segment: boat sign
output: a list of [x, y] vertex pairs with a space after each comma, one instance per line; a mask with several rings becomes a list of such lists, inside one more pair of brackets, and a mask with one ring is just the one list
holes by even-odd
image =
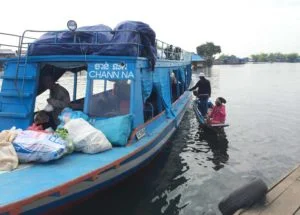
[[138, 140], [145, 136], [146, 135], [146, 131], [145, 128], [140, 129], [138, 132], [137, 130], [136, 136]]
[[90, 63], [88, 66], [88, 75], [90, 79], [97, 79], [112, 80], [116, 80], [121, 79], [119, 80], [129, 79], [133, 79], [135, 78], [134, 73], [134, 68], [131, 64], [120, 62], [122, 63], [101, 62], [103, 63]]

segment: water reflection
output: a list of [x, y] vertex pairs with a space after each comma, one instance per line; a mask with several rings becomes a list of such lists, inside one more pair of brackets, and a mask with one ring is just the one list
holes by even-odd
[[[184, 161], [188, 163], [190, 168], [199, 168], [200, 165], [205, 168], [210, 167], [217, 171], [224, 167], [228, 160], [229, 156], [227, 152], [228, 146], [228, 142], [226, 134], [224, 129], [219, 130], [218, 132], [208, 129], [204, 129], [200, 127], [195, 115], [193, 111], [189, 109], [186, 116], [187, 120], [182, 124], [190, 126], [186, 133], [188, 133], [185, 146], [182, 150], [180, 156], [184, 158]], [[184, 133], [185, 129], [182, 129], [181, 132]], [[198, 167], [194, 166], [195, 163]]]
[[212, 162], [214, 165], [213, 169], [217, 171], [222, 168], [223, 168], [225, 163], [229, 160], [229, 156], [227, 153], [228, 146], [228, 142], [224, 128], [217, 131], [213, 131], [209, 129], [204, 129], [200, 127], [199, 126], [199, 131], [197, 132], [198, 140], [199, 141], [203, 144], [204, 140], [207, 144], [207, 152], [211, 151], [213, 156], [209, 156], [208, 155], [207, 160]]

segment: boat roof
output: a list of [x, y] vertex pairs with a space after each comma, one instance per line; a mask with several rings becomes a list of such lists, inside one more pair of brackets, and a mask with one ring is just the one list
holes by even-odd
[[195, 54], [192, 54], [192, 61], [205, 61], [205, 59], [199, 55]]
[[[127, 56], [138, 58], [140, 57], [147, 58], [151, 64], [152, 70], [157, 59], [178, 60], [191, 60], [190, 53], [178, 47], [171, 49], [169, 48], [174, 46], [157, 39], [155, 33], [148, 24], [142, 22], [132, 21], [127, 21], [119, 23], [114, 29], [102, 24], [91, 26], [80, 27], [74, 31], [66, 30], [47, 31], [33, 30], [25, 30], [21, 36], [7, 33], [0, 33], [1, 36], [17, 38], [19, 43], [15, 44], [0, 44], [4, 46], [17, 48], [18, 60], [23, 59], [42, 60], [47, 59], [51, 61], [57, 60], [60, 61], [56, 56], [69, 56], [76, 55], [85, 58], [89, 56], [106, 56], [109, 58], [116, 56], [120, 57]], [[157, 52], [165, 53], [166, 56], [157, 56]], [[66, 60], [73, 60], [70, 58], [63, 58]]]

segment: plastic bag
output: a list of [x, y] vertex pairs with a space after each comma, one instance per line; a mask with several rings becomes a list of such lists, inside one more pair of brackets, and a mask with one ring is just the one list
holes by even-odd
[[66, 147], [67, 142], [61, 138], [57, 135], [49, 134], [30, 130], [26, 130], [20, 132], [13, 142], [13, 145], [17, 153], [20, 162], [30, 162], [34, 161], [39, 162], [47, 162], [51, 160], [59, 159], [67, 152]]
[[66, 123], [72, 119], [76, 119], [81, 118], [87, 121], [89, 120], [89, 119], [88, 115], [87, 115], [81, 111], [74, 111], [70, 108], [64, 108], [60, 115], [58, 116], [60, 117], [58, 117], [61, 123], [60, 124], [58, 127], [58, 128], [62, 128], [65, 124]]
[[68, 143], [66, 145], [67, 152], [68, 154], [73, 152], [74, 150], [74, 146], [72, 141], [69, 137], [69, 135], [67, 129], [63, 128], [59, 128], [55, 131], [55, 135], [56, 134]]
[[18, 158], [15, 150], [12, 144], [13, 139], [14, 139], [17, 134], [15, 131], [2, 131], [0, 134], [0, 171], [10, 171], [18, 167]]
[[112, 148], [111, 144], [102, 132], [98, 130], [89, 124], [88, 122], [81, 118], [77, 118], [79, 119], [72, 119], [68, 122], [65, 124], [64, 128], [68, 130], [69, 136], [73, 142], [75, 149], [75, 151], [83, 151], [81, 152], [92, 154], [104, 151]]

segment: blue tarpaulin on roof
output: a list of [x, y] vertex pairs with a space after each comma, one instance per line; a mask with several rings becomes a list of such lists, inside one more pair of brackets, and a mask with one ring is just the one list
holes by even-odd
[[205, 61], [205, 59], [199, 55], [195, 54], [193, 54], [192, 57], [192, 61]]
[[95, 55], [118, 56], [140, 56], [149, 58], [150, 66], [154, 69], [157, 53], [155, 42], [156, 35], [149, 25], [142, 22], [132, 21], [126, 21], [119, 24], [112, 30], [110, 27], [103, 25], [88, 26], [79, 28], [74, 32], [69, 31], [57, 32], [49, 32], [43, 35], [29, 46], [27, 54], [32, 56], [35, 55]]

